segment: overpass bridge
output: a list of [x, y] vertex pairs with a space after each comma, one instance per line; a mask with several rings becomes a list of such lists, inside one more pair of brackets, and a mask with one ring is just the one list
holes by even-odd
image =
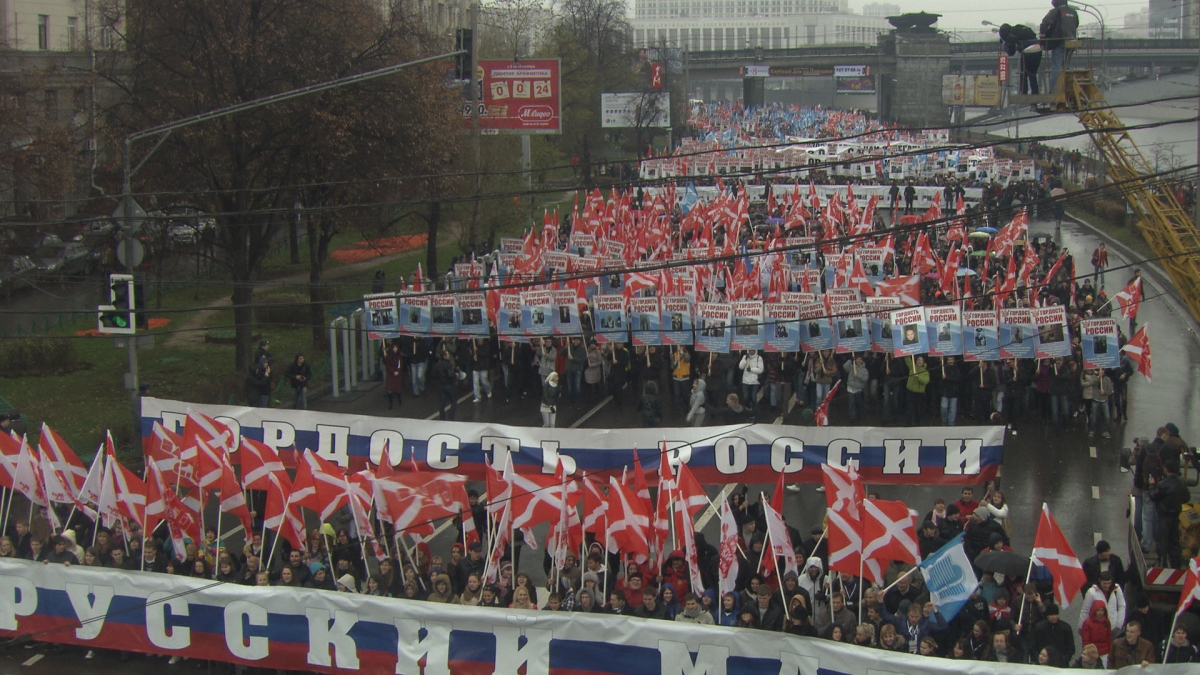
[[[1000, 42], [952, 42], [949, 34], [937, 32], [892, 32], [881, 34], [877, 45], [831, 45], [769, 49], [757, 48], [723, 51], [688, 51], [685, 64], [689, 96], [706, 100], [742, 99], [757, 102], [775, 101], [875, 109], [888, 121], [927, 125], [948, 122], [949, 107], [941, 105], [941, 76], [947, 74], [996, 75]], [[1127, 74], [1196, 67], [1200, 51], [1200, 39], [1085, 39], [1093, 67], [1111, 79]], [[838, 67], [863, 67], [871, 79], [857, 89], [836, 86], [833, 74]], [[767, 78], [743, 76], [747, 65], [769, 66]], [[1017, 58], [1010, 58], [1010, 84], [1016, 84]], [[1077, 58], [1085, 57], [1082, 48]]]

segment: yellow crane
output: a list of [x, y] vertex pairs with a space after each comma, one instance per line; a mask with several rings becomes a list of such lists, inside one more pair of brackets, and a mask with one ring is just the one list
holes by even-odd
[[[1108, 175], [1122, 191], [1133, 212], [1137, 227], [1175, 284], [1194, 319], [1200, 322], [1200, 234], [1190, 215], [1183, 209], [1172, 191], [1147, 182], [1145, 178], [1155, 173], [1117, 115], [1106, 104], [1103, 91], [1094, 78], [1089, 49], [1086, 55], [1087, 68], [1068, 68], [1059, 75], [1052, 94], [1033, 96], [1012, 96], [1013, 103], [1050, 104], [1048, 112], [1070, 112], [1075, 114], [1106, 161]], [[1081, 41], [1067, 44], [1078, 47]]]

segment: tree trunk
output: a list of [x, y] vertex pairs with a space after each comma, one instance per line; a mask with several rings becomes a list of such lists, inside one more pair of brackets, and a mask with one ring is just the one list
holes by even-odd
[[301, 262], [299, 244], [299, 215], [292, 219], [289, 228], [289, 236], [290, 260], [291, 264], [298, 264]]
[[336, 232], [332, 222], [327, 219], [322, 219], [319, 226], [311, 215], [309, 216], [306, 227], [308, 242], [310, 273], [309, 285], [310, 305], [310, 320], [314, 345], [322, 345], [326, 341], [325, 310], [321, 290], [323, 279], [323, 265], [328, 256], [329, 246]]
[[[428, 279], [435, 279], [437, 275], [438, 249], [437, 236], [440, 225], [442, 206], [440, 202], [432, 202], [430, 206], [429, 215], [427, 219], [427, 235], [426, 275]], [[478, 201], [475, 206], [478, 208]]]
[[249, 279], [235, 279], [235, 286], [232, 296], [233, 316], [236, 327], [236, 339], [235, 366], [238, 372], [242, 374], [247, 373], [252, 364], [254, 327], [253, 322], [253, 309], [249, 307], [253, 300], [254, 290]]

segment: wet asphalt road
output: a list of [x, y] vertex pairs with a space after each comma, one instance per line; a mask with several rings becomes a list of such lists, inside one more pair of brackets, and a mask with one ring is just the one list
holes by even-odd
[[[1154, 363], [1153, 383], [1136, 374], [1131, 383], [1129, 422], [1113, 429], [1113, 439], [1087, 438], [1082, 422], [1055, 438], [1038, 419], [1020, 422], [1006, 438], [1001, 484], [1010, 505], [1014, 550], [1026, 555], [1031, 548], [1041, 503], [1047, 503], [1081, 560], [1092, 554], [1095, 541], [1106, 538], [1121, 557], [1128, 562], [1125, 509], [1132, 476], [1118, 471], [1118, 452], [1137, 436], [1150, 436], [1163, 422], [1174, 421], [1192, 444], [1200, 432], [1200, 398], [1194, 385], [1200, 368], [1200, 347], [1193, 322], [1179, 303], [1165, 294], [1153, 279], [1146, 280], [1138, 325], [1150, 324]], [[0, 653], [0, 673], [152, 673], [167, 668], [165, 658], [139, 656], [121, 662], [114, 654], [101, 654], [93, 661], [82, 660], [82, 651], [67, 647], [57, 652], [43, 645], [31, 649], [19, 648]], [[389, 412], [379, 384], [371, 382], [365, 389], [340, 401], [324, 400], [310, 402], [313, 410], [423, 419], [436, 417], [436, 396], [432, 391], [417, 399], [406, 394], [402, 407]], [[582, 406], [559, 405], [558, 426], [602, 429], [640, 427], [640, 417], [628, 400], [620, 407], [607, 397], [586, 397]], [[475, 404], [467, 387], [458, 407], [457, 420], [536, 426], [542, 424], [535, 400], [505, 402], [497, 398]], [[815, 491], [815, 485], [803, 485], [798, 493], [787, 493], [784, 517], [802, 533], [821, 522], [825, 506], [824, 495]], [[924, 515], [938, 496], [952, 502], [960, 496], [958, 488], [930, 486], [868, 486], [884, 499], [902, 500]], [[1099, 240], [1081, 226], [1064, 222], [1060, 239], [1076, 256], [1078, 274], [1090, 271], [1089, 257]], [[229, 672], [226, 665], [190, 661], [169, 667], [184, 672]], [[541, 552], [525, 552], [519, 568], [542, 580]], [[1132, 271], [1119, 270], [1107, 273], [1107, 290], [1110, 296], [1125, 284]], [[664, 426], [682, 426], [684, 412], [664, 400]], [[433, 541], [434, 554], [445, 554], [453, 528]], [[702, 530], [711, 542], [717, 541], [717, 518], [707, 520]], [[1031, 234], [1053, 234], [1053, 222], [1031, 223]], [[799, 412], [794, 410], [775, 419], [779, 424], [799, 424]], [[1113, 268], [1133, 262], [1110, 248], [1110, 263]], [[1078, 600], [1063, 615], [1077, 626]], [[833, 424], [845, 423], [844, 410], [834, 407]], [[752, 485], [750, 494], [773, 489], [767, 485]], [[18, 665], [40, 654], [44, 657], [29, 666]], [[773, 416], [760, 411], [759, 422], [770, 422]], [[865, 424], [877, 423], [879, 417], [868, 415]], [[928, 415], [925, 423], [937, 424], [936, 415]], [[709, 486], [710, 495], [716, 495], [722, 486]]]

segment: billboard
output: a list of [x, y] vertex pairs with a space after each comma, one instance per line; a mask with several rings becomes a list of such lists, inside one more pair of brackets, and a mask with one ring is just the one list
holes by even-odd
[[843, 94], [875, 94], [875, 81], [870, 72], [869, 66], [861, 65], [854, 66], [834, 66], [835, 92]]
[[1000, 104], [1001, 96], [1000, 77], [990, 75], [973, 75], [969, 76], [955, 75], [942, 75], [942, 103], [948, 105], [996, 106]]
[[601, 93], [601, 128], [661, 128], [670, 127], [670, 94], [666, 92], [657, 93]]
[[[491, 133], [556, 134], [561, 132], [560, 64], [558, 59], [535, 59], [516, 62], [509, 60], [480, 60], [478, 64], [483, 76], [483, 99], [480, 118], [480, 129]], [[463, 105], [464, 128], [470, 128], [470, 104]]]

